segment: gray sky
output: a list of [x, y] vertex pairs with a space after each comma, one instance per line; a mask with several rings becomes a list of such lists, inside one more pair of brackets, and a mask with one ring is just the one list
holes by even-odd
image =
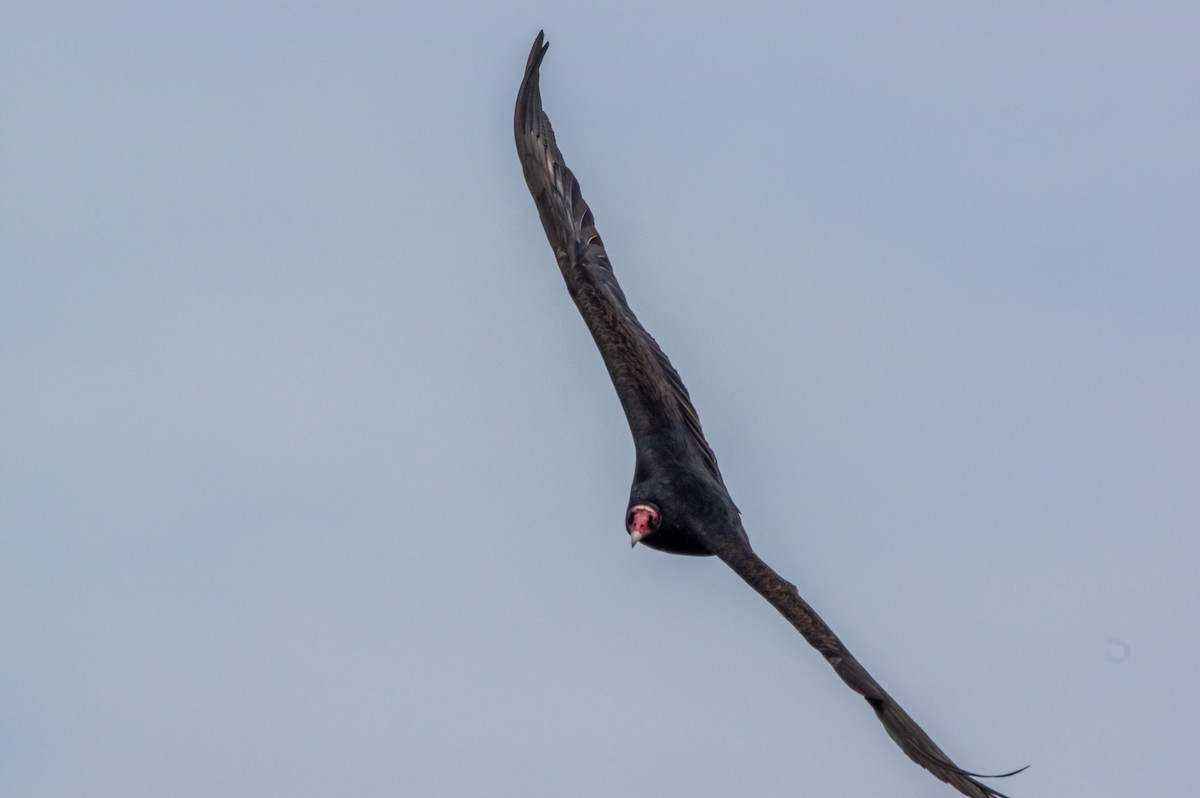
[[1200, 328], [1200, 14], [1192, 4], [1080, 4], [1024, 7], [761, 4], [717, 11], [691, 4], [496, 4], [5, 4], [0, 52], [0, 795], [17, 796], [841, 796], [954, 794], [904, 758], [867, 708], [772, 610], [719, 563], [630, 549], [622, 525], [633, 447], [605, 370], [560, 280], [515, 158], [510, 112], [529, 46], [541, 26], [552, 43], [542, 74], [545, 103], [634, 308], [683, 374], [758, 552], [797, 585], [876, 677], [962, 766], [988, 771], [1034, 766], [998, 787], [1016, 797], [1181, 795], [1193, 789], [1197, 724]]

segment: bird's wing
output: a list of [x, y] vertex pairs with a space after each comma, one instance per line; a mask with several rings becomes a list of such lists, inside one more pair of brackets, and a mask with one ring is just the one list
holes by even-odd
[[530, 53], [516, 103], [514, 121], [516, 145], [528, 187], [534, 199], [547, 236], [569, 290], [600, 351], [626, 415], [635, 441], [668, 425], [685, 428], [706, 468], [720, 481], [716, 459], [704, 436], [686, 388], [665, 354], [632, 312], [616, 279], [589, 208], [582, 197], [577, 180], [565, 164], [549, 120], [543, 110], [539, 87], [539, 68], [548, 46], [540, 32]]
[[712, 542], [713, 552], [781, 613], [829, 663], [848, 686], [864, 697], [874, 710], [890, 736], [911, 759], [963, 794], [975, 798], [1007, 798], [1003, 794], [975, 780], [974, 776], [988, 778], [1009, 776], [1020, 771], [992, 776], [982, 776], [958, 768], [921, 728], [888, 694], [865, 669], [792, 585], [761, 560], [745, 543], [726, 536]]

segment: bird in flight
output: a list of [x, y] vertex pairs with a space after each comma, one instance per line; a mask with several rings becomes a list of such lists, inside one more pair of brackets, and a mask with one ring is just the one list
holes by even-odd
[[548, 46], [540, 31], [531, 50], [516, 101], [514, 120], [516, 146], [528, 185], [566, 285], [598, 347], [628, 421], [636, 449], [635, 470], [625, 522], [632, 543], [675, 554], [718, 557], [782, 614], [825, 659], [850, 688], [866, 699], [893, 740], [914, 761], [963, 794], [975, 798], [1007, 798], [976, 779], [1008, 776], [1020, 771], [989, 777], [960, 769], [870, 675], [792, 585], [761, 560], [753, 550], [686, 389], [668, 358], [632, 312], [615, 276], [589, 208], [556, 143], [551, 124], [542, 107], [538, 74]]

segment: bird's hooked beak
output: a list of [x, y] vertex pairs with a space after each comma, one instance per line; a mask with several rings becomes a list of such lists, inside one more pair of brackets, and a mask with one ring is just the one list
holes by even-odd
[[634, 530], [630, 532], [631, 548], [636, 547], [637, 543], [645, 536], [641, 532]]

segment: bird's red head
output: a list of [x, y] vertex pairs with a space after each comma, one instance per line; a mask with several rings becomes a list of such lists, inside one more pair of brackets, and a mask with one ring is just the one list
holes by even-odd
[[656, 531], [661, 523], [661, 516], [659, 510], [654, 504], [646, 503], [639, 503], [629, 508], [626, 521], [627, 530], [631, 538], [631, 545], [635, 546], [641, 540]]

